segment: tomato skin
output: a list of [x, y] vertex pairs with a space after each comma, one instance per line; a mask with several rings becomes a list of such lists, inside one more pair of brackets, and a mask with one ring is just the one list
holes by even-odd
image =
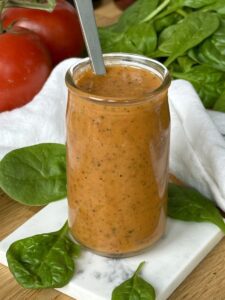
[[0, 35], [0, 47], [1, 51], [0, 58], [0, 112], [13, 109], [21, 106], [32, 100], [32, 99], [39, 91], [43, 85], [50, 73], [52, 68], [52, 64], [49, 52], [41, 40], [35, 33], [19, 28], [14, 28]]
[[41, 10], [22, 8], [9, 8], [4, 11], [2, 15], [4, 29], [15, 21], [16, 25], [33, 31], [38, 34], [49, 49], [54, 65], [67, 58], [75, 56], [80, 56], [83, 50], [84, 42], [77, 14], [74, 7], [71, 4], [64, 0], [57, 0], [56, 6], [53, 12], [49, 12]]

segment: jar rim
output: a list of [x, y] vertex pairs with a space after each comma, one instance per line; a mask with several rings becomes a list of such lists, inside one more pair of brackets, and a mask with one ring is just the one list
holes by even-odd
[[154, 97], [166, 90], [169, 86], [171, 82], [171, 77], [167, 68], [163, 64], [156, 60], [146, 57], [142, 55], [135, 54], [121, 53], [113, 53], [103, 54], [103, 59], [107, 65], [121, 65], [134, 67], [138, 65], [138, 66], [150, 71], [158, 76], [162, 80], [160, 86], [153, 90], [147, 93], [141, 97], [136, 98], [127, 96], [125, 100], [124, 97], [117, 97], [103, 96], [89, 93], [79, 88], [76, 84], [73, 77], [75, 72], [83, 68], [91, 67], [91, 62], [89, 57], [83, 59], [78, 62], [70, 67], [67, 71], [65, 77], [65, 81], [68, 88], [70, 92], [75, 93], [80, 97], [85, 99], [99, 104], [118, 105], [127, 105], [131, 104], [151, 101]]

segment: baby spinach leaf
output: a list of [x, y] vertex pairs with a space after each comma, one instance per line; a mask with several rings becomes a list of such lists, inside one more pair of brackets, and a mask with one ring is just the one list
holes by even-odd
[[131, 25], [135, 25], [139, 23], [146, 18], [147, 18], [150, 13], [154, 11], [158, 4], [159, 0], [150, 0], [152, 1], [146, 0], [138, 0], [124, 11], [124, 12], [119, 19], [119, 20], [117, 24], [116, 31], [122, 32], [122, 31], [126, 29]]
[[0, 186], [5, 193], [18, 202], [29, 205], [43, 205], [56, 200], [66, 197], [66, 152], [65, 145], [57, 144], [42, 144], [26, 147], [11, 151], [4, 157], [0, 163]]
[[169, 56], [171, 52], [168, 49], [168, 52], [165, 51], [165, 49], [161, 49], [160, 45], [161, 45], [165, 42], [171, 39], [169, 38], [172, 38], [173, 34], [175, 34], [177, 26], [178, 25], [174, 24], [166, 28], [160, 33], [159, 38], [159, 49], [165, 53], [166, 53], [168, 57]]
[[147, 282], [139, 276], [139, 274], [144, 264], [144, 262], [142, 262], [138, 267], [136, 271], [132, 277], [121, 284], [113, 290], [112, 296], [111, 300], [154, 300], [155, 298], [155, 291], [153, 287]]
[[181, 220], [185, 221], [204, 222], [209, 222], [214, 224], [217, 226], [225, 233], [225, 224], [221, 215], [216, 207], [212, 201], [205, 197], [196, 190], [192, 188], [181, 186], [175, 184], [169, 183], [169, 190], [168, 195], [169, 199], [168, 206], [168, 216], [172, 218]]
[[181, 56], [183, 57], [178, 57], [178, 59], [177, 59], [181, 72], [186, 72], [190, 71], [194, 64], [195, 66], [196, 62], [187, 56]]
[[199, 62], [198, 53], [198, 47], [195, 47], [187, 51], [187, 54], [189, 58], [190, 58], [198, 64], [201, 64], [200, 60]]
[[197, 12], [190, 14], [186, 17], [179, 23], [175, 25], [172, 32], [173, 34], [168, 39], [164, 39], [159, 46], [160, 51], [165, 53], [170, 57], [166, 60], [165, 65], [167, 66], [171, 63], [178, 57], [184, 54], [186, 51], [202, 42], [206, 38], [212, 34], [218, 28], [219, 24], [219, 19], [215, 14], [209, 13]]
[[171, 13], [171, 14], [165, 17], [160, 19], [156, 19], [154, 23], [155, 28], [157, 32], [161, 32], [163, 29], [167, 28], [172, 25], [176, 23], [182, 19], [182, 18], [179, 14], [175, 13]]
[[73, 257], [78, 257], [80, 250], [79, 246], [71, 241], [68, 237], [68, 227], [67, 222], [59, 231], [50, 233], [36, 235], [14, 242], [9, 248], [6, 254], [7, 259], [10, 270], [19, 284], [25, 288], [59, 288], [67, 284], [73, 276], [75, 268]]
[[220, 52], [215, 46], [212, 42], [211, 39], [207, 39], [199, 48], [198, 53], [198, 58], [200, 62], [208, 65], [213, 67], [218, 70], [225, 72], [225, 55], [221, 54]]
[[224, 15], [225, 13], [225, 5], [224, 0], [214, 0], [211, 5], [206, 6], [203, 8], [201, 9], [204, 11], [214, 11], [220, 14]]
[[220, 96], [215, 103], [213, 107], [213, 109], [218, 111], [223, 112], [225, 113], [225, 87], [224, 90], [222, 94]]
[[193, 67], [187, 72], [181, 73], [183, 72], [172, 72], [173, 77], [190, 81], [193, 84], [197, 91], [202, 101], [206, 108], [212, 108], [215, 102], [223, 92], [225, 85], [225, 73], [217, 70], [211, 67], [204, 65], [198, 65]]
[[[219, 52], [223, 55], [225, 55], [225, 15], [224, 18], [220, 18], [220, 26], [214, 34], [210, 37], [211, 41]], [[225, 4], [224, 5], [225, 7]]]
[[170, 0], [169, 4], [161, 13], [157, 15], [156, 19], [160, 19], [164, 18], [177, 11], [177, 12], [182, 8], [186, 7], [196, 9], [198, 9], [205, 6], [210, 4], [214, 2], [214, 0]]
[[155, 50], [157, 43], [157, 36], [155, 31], [153, 25], [152, 25], [148, 23], [141, 23], [131, 27], [125, 32], [125, 37], [127, 41], [135, 47], [135, 49], [134, 53], [138, 53], [143, 54], [148, 56], [149, 55]]
[[160, 13], [156, 16], [155, 20], [162, 19], [177, 11], [179, 8], [183, 7], [184, 0], [170, 0], [169, 5]]
[[120, 48], [124, 47], [123, 43], [124, 35], [123, 33], [119, 33], [115, 31], [110, 27], [105, 27], [107, 28], [99, 28], [98, 30], [101, 46], [104, 53], [116, 52], [120, 52], [123, 50]]
[[213, 3], [214, 3], [215, 0], [184, 0], [183, 6], [187, 6], [188, 7], [197, 9]]
[[157, 44], [157, 36], [155, 31], [153, 25], [146, 23], [142, 23], [131, 26], [123, 33], [116, 32], [111, 30], [107, 32], [103, 29], [99, 29], [99, 34], [102, 48], [104, 53], [113, 52], [119, 52], [134, 53], [146, 55], [150, 55], [155, 49]]

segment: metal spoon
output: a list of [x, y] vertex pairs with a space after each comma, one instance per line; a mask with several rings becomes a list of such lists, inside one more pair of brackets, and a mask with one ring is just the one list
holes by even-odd
[[82, 29], [85, 42], [91, 62], [94, 72], [97, 75], [102, 75], [106, 73], [105, 67], [103, 59], [102, 52], [99, 39], [94, 13], [93, 5], [91, 0], [74, 0], [78, 13]]

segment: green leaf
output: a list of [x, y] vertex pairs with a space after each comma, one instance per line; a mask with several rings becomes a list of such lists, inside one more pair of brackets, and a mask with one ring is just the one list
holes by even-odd
[[196, 190], [192, 188], [177, 185], [170, 183], [169, 186], [168, 198], [169, 196], [168, 205], [168, 216], [172, 218], [185, 221], [204, 222], [209, 222], [214, 224], [217, 226], [225, 233], [225, 224], [221, 215], [216, 207], [212, 201], [205, 197]]
[[[155, 49], [157, 44], [157, 36], [155, 31], [153, 25], [146, 23], [141, 23], [131, 27], [125, 32], [124, 37], [126, 40], [126, 46], [129, 42], [133, 47], [133, 53], [139, 53], [147, 56], [151, 54]], [[124, 52], [126, 52], [126, 48], [125, 46]]]
[[225, 55], [225, 15], [224, 18], [220, 18], [220, 26], [216, 32], [212, 35], [211, 40], [214, 45], [217, 49], [222, 55]]
[[215, 102], [223, 92], [225, 85], [225, 73], [217, 70], [211, 67], [204, 65], [193, 66], [188, 72], [181, 73], [183, 72], [174, 72], [172, 73], [173, 77], [190, 81], [193, 85], [197, 91], [202, 101], [206, 108], [212, 108]]
[[179, 66], [182, 72], [186, 72], [190, 71], [194, 64], [195, 66], [196, 62], [187, 56], [181, 56], [183, 57], [178, 57], [177, 61], [178, 61]]
[[218, 111], [223, 112], [225, 113], [225, 87], [223, 92], [220, 96], [215, 103], [213, 107], [213, 111], [214, 110]]
[[156, 16], [155, 20], [162, 19], [177, 11], [179, 8], [183, 7], [184, 1], [185, 0], [170, 0], [169, 5], [160, 13]]
[[159, 1], [160, 0], [150, 0], [152, 1], [146, 0], [138, 0], [124, 11], [124, 12], [119, 19], [117, 26], [115, 30], [121, 32], [122, 32], [130, 26], [132, 25], [136, 25], [146, 18], [148, 17], [148, 15], [152, 13], [157, 6]]
[[107, 27], [103, 28], [99, 28], [98, 30], [101, 46], [104, 53], [116, 52], [120, 52], [121, 47], [123, 47], [123, 41], [124, 35], [125, 34], [116, 32], [110, 27]]
[[130, 26], [124, 33], [119, 33], [112, 30], [105, 30], [101, 28], [99, 31], [99, 35], [101, 43], [102, 49], [104, 53], [115, 52], [137, 53], [138, 54], [149, 55], [155, 50], [157, 43], [157, 36], [155, 31], [153, 25], [146, 23], [141, 23], [134, 26]]
[[154, 300], [156, 296], [155, 295], [155, 291], [153, 287], [147, 282], [139, 276], [139, 272], [140, 272], [144, 264], [144, 262], [142, 262], [139, 266], [136, 271], [132, 277], [121, 284], [113, 290], [112, 296], [111, 300]]
[[220, 52], [215, 46], [211, 40], [212, 39], [208, 39], [199, 47], [198, 52], [198, 60], [202, 63], [206, 64], [218, 70], [225, 72], [225, 53], [224, 55], [220, 53]]
[[174, 24], [170, 26], [165, 28], [160, 34], [159, 39], [159, 47], [160, 51], [164, 52], [168, 57], [171, 53], [169, 49], [167, 52], [167, 49], [162, 49], [161, 46], [162, 45], [166, 42], [172, 38], [173, 34], [175, 34], [177, 28], [177, 24]]
[[181, 8], [185, 8], [185, 7], [194, 9], [198, 9], [210, 4], [214, 2], [214, 0], [170, 0], [169, 4], [161, 13], [157, 15], [156, 19], [160, 19], [164, 18], [177, 11], [178, 13]]
[[11, 151], [4, 157], [0, 163], [0, 186], [5, 193], [18, 202], [29, 205], [43, 205], [56, 200], [66, 197], [67, 192], [66, 189], [66, 152], [65, 145], [57, 144], [39, 144], [32, 146], [26, 147]]
[[190, 58], [198, 64], [201, 64], [200, 60], [199, 62], [198, 53], [198, 47], [194, 47], [196, 48], [191, 48], [193, 49], [188, 50], [187, 54], [189, 58]]
[[183, 0], [184, 4], [183, 2], [183, 6], [189, 7], [192, 8], [198, 9], [202, 7], [206, 6], [215, 2], [215, 0]]
[[171, 13], [170, 15], [163, 17], [165, 18], [157, 19], [155, 20], [154, 25], [157, 32], [160, 32], [165, 29], [181, 20], [182, 18], [179, 14], [175, 13]]
[[225, 5], [224, 0], [214, 0], [211, 5], [209, 5], [203, 8], [202, 10], [205, 11], [214, 11], [222, 15], [225, 15]]
[[166, 67], [167, 66], [174, 61], [177, 57], [181, 56], [188, 50], [199, 44], [206, 38], [212, 34], [218, 28], [219, 24], [219, 19], [216, 15], [209, 13], [197, 12], [193, 12], [195, 13], [190, 14], [179, 23], [173, 26], [172, 35], [170, 35], [170, 38], [164, 39], [159, 46], [159, 51], [163, 52], [169, 56], [169, 57], [165, 63]]
[[68, 237], [68, 226], [66, 222], [63, 228], [56, 232], [41, 234], [30, 237], [14, 242], [9, 248], [6, 254], [7, 259], [10, 270], [19, 284], [25, 288], [58, 288], [62, 287], [68, 283], [72, 277], [75, 269], [73, 257], [78, 257], [80, 250], [79, 246], [71, 241]]

